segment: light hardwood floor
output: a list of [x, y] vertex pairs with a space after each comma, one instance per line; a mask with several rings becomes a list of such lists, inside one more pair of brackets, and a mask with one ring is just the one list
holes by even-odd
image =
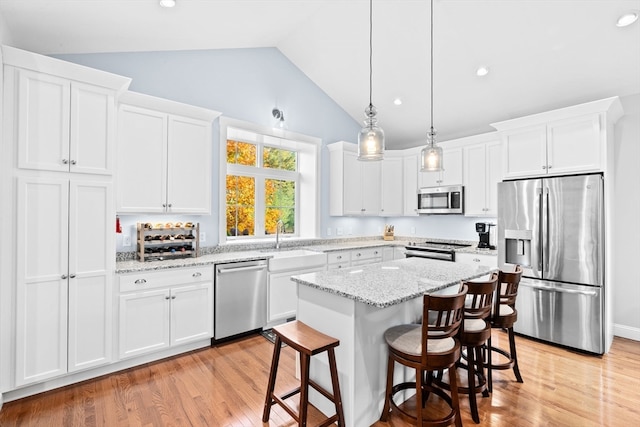
[[[279, 406], [274, 406], [269, 423], [262, 423], [261, 417], [273, 346], [259, 334], [239, 340], [194, 352], [5, 404], [0, 414], [0, 427], [59, 426], [295, 426], [293, 421]], [[516, 383], [512, 371], [499, 371], [494, 374], [494, 392], [490, 398], [478, 398], [481, 426], [617, 426], [636, 425], [640, 417], [640, 342], [616, 338], [610, 353], [602, 357], [587, 355], [517, 337], [517, 345], [524, 384]], [[276, 391], [294, 387], [294, 352], [289, 348], [283, 348]], [[461, 396], [463, 423], [468, 426], [474, 425], [469, 413], [468, 398]], [[374, 426], [379, 427], [409, 425], [393, 415], [388, 423], [377, 422]], [[494, 331], [494, 340], [504, 346], [506, 339], [503, 333]], [[311, 410], [310, 425], [316, 424], [321, 414]]]

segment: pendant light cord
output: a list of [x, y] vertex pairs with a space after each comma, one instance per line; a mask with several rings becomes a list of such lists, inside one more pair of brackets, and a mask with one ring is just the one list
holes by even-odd
[[[433, 26], [433, 0], [431, 0], [431, 5], [430, 18], [431, 22], [430, 29], [431, 27], [430, 42], [430, 62], [431, 60], [430, 67], [430, 75], [431, 83], [430, 81], [431, 97], [431, 133], [433, 133], [433, 98], [434, 100], [433, 92], [434, 88], [433, 81], [433, 69], [434, 71], [433, 62], [434, 57], [433, 52], [433, 33], [434, 35]], [[433, 146], [433, 141], [432, 144]]]
[[370, 106], [372, 106], [372, 52], [372, 27], [373, 23], [372, 16], [372, 1], [374, 0], [370, 0], [370, 18], [369, 22], [370, 26], [369, 38], [370, 38], [369, 42], [370, 52], [369, 58], [370, 72]]

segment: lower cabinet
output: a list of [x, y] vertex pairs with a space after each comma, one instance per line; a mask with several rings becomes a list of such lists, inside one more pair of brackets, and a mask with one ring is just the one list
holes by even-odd
[[392, 248], [380, 246], [382, 247], [378, 247], [329, 252], [327, 258], [327, 270], [346, 268], [391, 260], [393, 259], [393, 252], [387, 251]]
[[119, 325], [119, 357], [122, 359], [190, 342], [213, 337], [213, 266], [201, 268], [170, 269], [162, 272], [142, 273], [120, 276]]

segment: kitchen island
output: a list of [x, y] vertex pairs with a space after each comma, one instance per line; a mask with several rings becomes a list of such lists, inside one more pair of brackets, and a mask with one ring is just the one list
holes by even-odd
[[[384, 331], [394, 325], [419, 322], [422, 310], [422, 296], [426, 293], [457, 293], [460, 281], [474, 279], [488, 274], [494, 269], [488, 266], [477, 266], [420, 258], [408, 258], [340, 270], [333, 270], [307, 274], [291, 277], [297, 283], [298, 293], [297, 319], [312, 327], [341, 341], [336, 350], [336, 357], [345, 416], [347, 426], [369, 426], [379, 419], [384, 401], [387, 359], [387, 348], [383, 338]], [[320, 384], [330, 389], [329, 369], [326, 357], [314, 357], [311, 363], [311, 377]], [[333, 413], [334, 406], [312, 388], [309, 395], [311, 402], [327, 415]], [[396, 369], [396, 383], [413, 374], [409, 371]]]

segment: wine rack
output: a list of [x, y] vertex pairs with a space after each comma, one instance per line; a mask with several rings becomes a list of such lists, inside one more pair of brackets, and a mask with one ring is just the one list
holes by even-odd
[[199, 223], [177, 223], [156, 224], [146, 223], [137, 223], [137, 257], [139, 261], [154, 261], [181, 258], [197, 257], [199, 252]]

